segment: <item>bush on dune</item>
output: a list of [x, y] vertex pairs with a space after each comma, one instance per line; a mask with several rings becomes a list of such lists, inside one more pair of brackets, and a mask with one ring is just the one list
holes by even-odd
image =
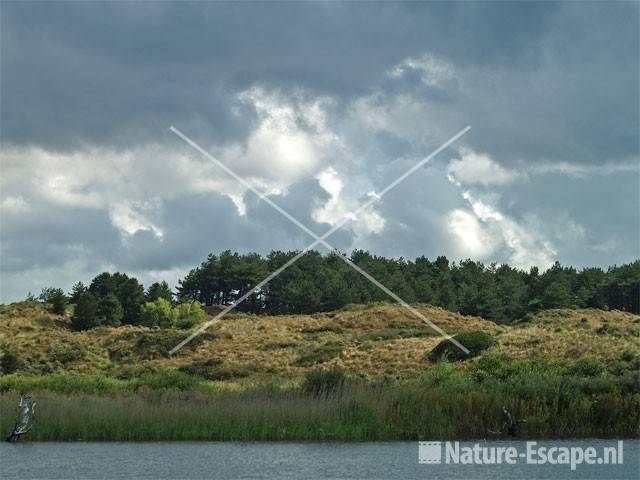
[[463, 331], [454, 336], [455, 339], [469, 350], [469, 354], [465, 353], [456, 345], [447, 339], [442, 341], [432, 350], [427, 354], [427, 358], [432, 362], [436, 362], [445, 359], [449, 361], [462, 361], [476, 356], [496, 343], [495, 339], [491, 334], [481, 331]]

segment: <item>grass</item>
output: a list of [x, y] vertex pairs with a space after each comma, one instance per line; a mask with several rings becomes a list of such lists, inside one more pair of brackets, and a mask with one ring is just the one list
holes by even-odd
[[[118, 378], [130, 378], [158, 370], [186, 368], [194, 362], [222, 357], [231, 371], [246, 372], [246, 375], [227, 375], [227, 381], [253, 382], [274, 377], [300, 379], [308, 369], [317, 366], [342, 368], [348, 374], [387, 375], [415, 378], [431, 367], [425, 357], [442, 339], [425, 325], [397, 305], [381, 304], [348, 307], [335, 312], [311, 315], [258, 316], [238, 314], [224, 319], [174, 356], [169, 355], [168, 351], [187, 335], [185, 331], [152, 329], [144, 327], [99, 328], [85, 332], [74, 332], [69, 329], [68, 317], [51, 314], [38, 302], [23, 302], [0, 307], [0, 350], [9, 350], [17, 355], [21, 364], [17, 372], [23, 375], [45, 375], [61, 373], [98, 374]], [[498, 341], [488, 351], [503, 353], [514, 359], [549, 358], [568, 363], [581, 356], [597, 357], [609, 369], [616, 368], [621, 353], [627, 351], [637, 356], [640, 331], [640, 317], [626, 313], [595, 310], [548, 310], [511, 326], [500, 326], [477, 317], [468, 317], [426, 305], [419, 305], [418, 310], [452, 335], [468, 329], [492, 334]]]
[[[38, 441], [130, 441], [197, 440], [223, 441], [312, 440], [359, 441], [501, 438], [488, 432], [501, 430], [503, 405], [526, 421], [522, 429], [522, 438], [585, 437], [637, 437], [640, 418], [640, 394], [638, 388], [622, 396], [624, 384], [620, 379], [602, 379], [595, 391], [592, 382], [539, 371], [534, 375], [521, 366], [502, 379], [490, 375], [480, 379], [469, 372], [463, 374], [445, 362], [426, 375], [411, 381], [345, 381], [339, 374], [331, 373], [318, 380], [310, 380], [312, 388], [274, 388], [267, 385], [257, 386], [250, 391], [232, 392], [181, 385], [182, 389], [164, 387], [155, 390], [139, 385], [135, 391], [131, 381], [89, 383], [96, 392], [37, 390], [32, 393], [38, 401], [36, 427], [28, 439]], [[7, 431], [10, 427], [18, 399], [17, 391], [11, 390], [0, 396], [0, 430]], [[329, 382], [331, 387], [325, 390], [316, 388], [323, 382]], [[40, 382], [39, 386], [57, 387]]]
[[32, 392], [37, 401], [37, 427], [28, 437], [33, 440], [339, 440], [343, 441], [490, 438], [502, 426], [502, 405], [527, 422], [521, 427], [523, 437], [640, 437], [640, 348], [640, 317], [626, 313], [584, 309], [546, 310], [507, 327], [424, 305], [416, 308], [449, 333], [478, 332], [473, 335], [492, 339], [477, 350], [478, 356], [450, 364], [448, 356], [428, 359], [443, 339], [396, 305], [350, 306], [335, 312], [312, 315], [280, 316], [230, 315], [173, 357], [167, 352], [189, 332], [138, 327], [99, 328], [85, 332], [70, 331], [68, 317], [51, 314], [41, 304], [24, 302], [0, 307], [0, 350], [14, 374], [0, 375], [0, 432], [8, 431], [14, 419], [19, 392]]
[[330, 342], [325, 344], [304, 352], [301, 355], [294, 363], [297, 366], [311, 366], [327, 362], [341, 355], [344, 349], [342, 344], [335, 342]]

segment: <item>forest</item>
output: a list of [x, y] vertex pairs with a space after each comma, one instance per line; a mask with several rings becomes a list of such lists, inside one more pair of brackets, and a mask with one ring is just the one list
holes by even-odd
[[[603, 270], [597, 267], [577, 269], [557, 263], [542, 273], [536, 266], [526, 271], [506, 265], [487, 265], [471, 260], [451, 263], [444, 255], [431, 260], [423, 256], [411, 260], [380, 257], [363, 250], [356, 250], [347, 258], [409, 303], [425, 303], [463, 314], [478, 316], [500, 323], [510, 323], [545, 309], [558, 308], [595, 308], [640, 313], [640, 260]], [[271, 251], [266, 257], [256, 253], [241, 254], [227, 250], [219, 254], [212, 254], [183, 278], [173, 292], [166, 282], [155, 282], [146, 291], [138, 280], [123, 273], [100, 273], [86, 286], [79, 281], [68, 295], [58, 288], [45, 288], [40, 296], [62, 314], [68, 302], [76, 305], [72, 319], [73, 329], [82, 330], [99, 326], [116, 326], [123, 324], [188, 328], [202, 321], [205, 316], [199, 305], [230, 305], [251, 290], [268, 275], [300, 252]], [[389, 300], [385, 293], [353, 269], [335, 252], [322, 256], [318, 251], [308, 251], [288, 268], [250, 296], [236, 308], [240, 311], [257, 314], [302, 314], [336, 310], [350, 304], [367, 304]]]
[[[355, 250], [348, 259], [363, 269], [408, 303], [427, 303], [466, 315], [475, 315], [501, 323], [508, 323], [522, 318], [527, 314], [550, 308], [599, 308], [639, 313], [640, 261], [604, 270], [596, 267], [579, 270], [557, 264], [542, 273], [535, 267], [526, 272], [506, 265], [487, 265], [469, 259], [455, 264], [442, 255], [432, 261], [423, 256], [411, 260], [380, 257], [363, 250]], [[388, 300], [387, 295], [339, 258], [336, 252], [324, 256], [311, 250], [237, 308], [246, 312], [277, 314], [308, 313], [334, 310], [349, 304], [364, 304]], [[239, 254], [227, 250], [218, 255], [211, 254], [200, 266], [191, 270], [177, 287], [179, 300], [195, 300], [207, 305], [230, 304], [254, 287], [258, 282], [298, 253], [274, 251], [265, 257], [255, 253]]]

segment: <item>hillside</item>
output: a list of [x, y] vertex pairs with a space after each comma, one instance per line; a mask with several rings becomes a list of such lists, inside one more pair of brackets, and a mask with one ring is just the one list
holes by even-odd
[[[127, 326], [116, 328], [102, 327], [82, 332], [70, 331], [68, 316], [51, 315], [42, 303], [22, 302], [0, 307], [0, 349], [16, 354], [19, 358], [18, 375], [44, 375], [52, 373], [101, 373], [107, 376], [124, 379], [159, 370], [178, 369], [215, 381], [244, 382], [276, 377], [296, 381], [310, 368], [338, 366], [351, 375], [410, 377], [421, 374], [432, 367], [423, 357], [442, 340], [431, 329], [396, 305], [353, 306], [334, 312], [311, 315], [279, 316], [229, 315], [173, 357], [167, 352], [189, 332]], [[613, 374], [633, 369], [638, 357], [640, 329], [640, 316], [622, 312], [587, 309], [546, 310], [512, 326], [499, 325], [481, 318], [465, 316], [422, 304], [418, 310], [446, 331], [454, 334], [462, 330], [481, 330], [495, 335], [498, 343], [489, 350], [514, 359], [543, 359], [568, 364], [581, 357], [598, 357]]]

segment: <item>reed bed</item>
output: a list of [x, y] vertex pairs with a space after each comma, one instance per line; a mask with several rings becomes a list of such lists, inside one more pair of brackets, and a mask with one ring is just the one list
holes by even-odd
[[[443, 382], [434, 377], [411, 382], [349, 382], [334, 391], [311, 394], [300, 388], [271, 389], [261, 388], [237, 393], [211, 390], [155, 390], [144, 388], [133, 391], [124, 389], [98, 393], [35, 390], [31, 392], [37, 403], [36, 427], [25, 437], [27, 441], [364, 441], [502, 438], [504, 434], [491, 433], [503, 430], [503, 405], [523, 420], [521, 438], [616, 437], [638, 437], [640, 421], [640, 393], [623, 393], [618, 385], [611, 384], [592, 391], [586, 385], [550, 380], [521, 386], [496, 383], [477, 388], [459, 377]], [[0, 430], [5, 433], [11, 429], [19, 396], [18, 390], [9, 390], [0, 395]]]

